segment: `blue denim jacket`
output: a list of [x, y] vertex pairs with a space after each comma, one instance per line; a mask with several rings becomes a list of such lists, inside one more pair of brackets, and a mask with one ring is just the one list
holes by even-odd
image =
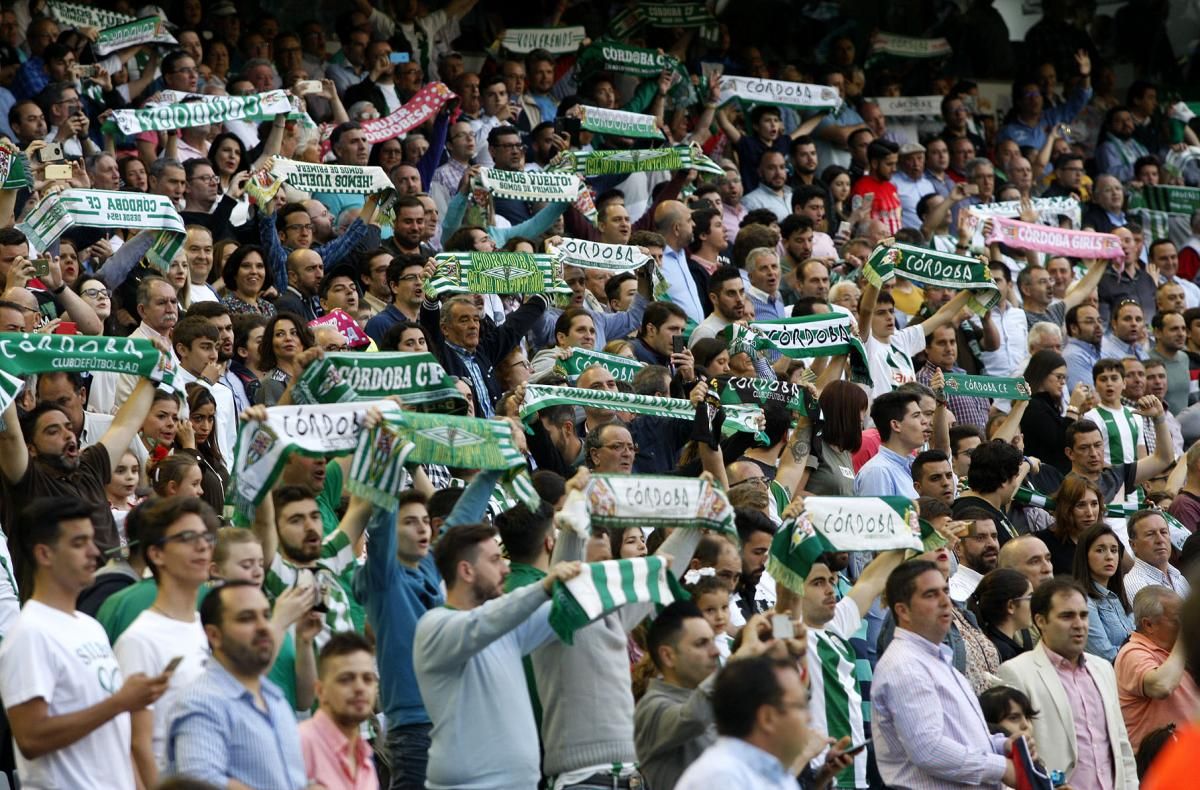
[[1089, 631], [1086, 652], [1102, 657], [1110, 662], [1114, 661], [1120, 648], [1125, 642], [1135, 627], [1130, 613], [1126, 613], [1117, 594], [1093, 581], [1093, 590], [1104, 597], [1097, 599], [1089, 596], [1087, 600], [1089, 615]]

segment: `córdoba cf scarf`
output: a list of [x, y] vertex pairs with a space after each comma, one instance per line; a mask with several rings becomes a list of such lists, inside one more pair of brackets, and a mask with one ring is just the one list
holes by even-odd
[[570, 265], [590, 269], [599, 269], [616, 273], [632, 271], [653, 260], [637, 246], [588, 241], [584, 239], [566, 238], [558, 248], [548, 246], [548, 252], [556, 256], [563, 265]]
[[631, 358], [577, 347], [571, 349], [571, 356], [558, 362], [555, 367], [570, 381], [574, 381], [584, 370], [595, 365], [599, 365], [609, 372], [617, 381], [632, 382], [638, 371], [646, 366], [644, 362]]
[[563, 151], [551, 163], [548, 172], [563, 173], [575, 173], [580, 176], [618, 175], [639, 172], [674, 171], [684, 169], [695, 169], [701, 172], [720, 174], [724, 172], [718, 164], [704, 154], [698, 146], [693, 144], [648, 149], [594, 150], [589, 152], [575, 151]]
[[253, 420], [242, 423], [239, 430], [231, 476], [226, 493], [226, 501], [234, 521], [244, 526], [251, 522], [258, 505], [277, 480], [291, 454], [297, 453], [311, 457], [344, 456], [356, 450], [368, 410], [376, 406], [387, 416], [401, 411], [392, 400], [308, 405], [291, 405], [268, 407], [266, 422]]
[[396, 410], [387, 415], [384, 422], [361, 436], [351, 462], [349, 488], [352, 492], [381, 506], [393, 504], [404, 474], [404, 463], [439, 464], [455, 468], [509, 470], [505, 482], [511, 485], [515, 496], [532, 509], [537, 509], [540, 498], [533, 488], [524, 457], [513, 442], [511, 424], [505, 420], [429, 414]]
[[603, 135], [662, 140], [664, 135], [658, 126], [656, 117], [652, 115], [581, 105], [578, 110], [582, 129]]
[[789, 358], [802, 359], [848, 355], [852, 381], [870, 384], [870, 376], [865, 349], [857, 335], [851, 315], [840, 312], [824, 314], [750, 322], [749, 329], [734, 323], [722, 330], [721, 336], [728, 341], [732, 353], [735, 345], [747, 344], [756, 350], [772, 349]]
[[876, 551], [896, 549], [923, 551], [921, 527], [913, 501], [902, 497], [805, 497], [803, 513], [783, 525], [772, 542], [766, 567], [774, 579], [795, 592], [802, 592], [804, 581], [819, 556], [828, 551]]
[[842, 104], [842, 99], [836, 88], [820, 85], [728, 75], [722, 75], [720, 80], [721, 90], [719, 100], [722, 105], [737, 100], [748, 105], [757, 104], [781, 105], [804, 111], [819, 110], [829, 112], [836, 111]]
[[580, 575], [566, 582], [556, 581], [552, 587], [549, 623], [562, 642], [569, 645], [573, 643], [574, 633], [599, 618], [627, 604], [638, 603], [669, 604], [677, 599], [686, 600], [689, 596], [671, 574], [665, 559], [652, 555], [646, 557], [614, 560], [585, 564]]
[[142, 132], [186, 128], [222, 123], [232, 120], [249, 120], [290, 112], [292, 108], [290, 95], [281, 90], [274, 90], [265, 93], [242, 96], [205, 96], [199, 101], [183, 103], [167, 103], [140, 109], [123, 109], [113, 111], [112, 121], [123, 134], [131, 135]]
[[448, 252], [437, 254], [434, 275], [424, 285], [430, 295], [451, 292], [485, 294], [520, 294], [551, 293], [570, 294], [570, 287], [562, 277], [562, 264], [552, 255], [516, 252]]
[[944, 372], [945, 382], [945, 391], [950, 394], [966, 397], [1007, 399], [1012, 400], [1030, 400], [1031, 390], [1025, 379], [1018, 377], [1001, 377], [972, 375], [960, 373]]
[[[171, 356], [162, 354], [148, 339], [102, 336], [13, 333], [0, 333], [0, 370], [15, 377], [41, 373], [82, 371], [95, 372], [101, 371], [140, 376], [173, 389], [177, 369]], [[13, 390], [11, 386], [0, 388], [0, 412], [7, 407], [20, 389]]]
[[877, 246], [869, 258], [863, 272], [868, 281], [878, 287], [897, 274], [919, 284], [958, 290], [971, 290], [972, 294], [967, 306], [980, 316], [999, 302], [1000, 294], [992, 278], [987, 264], [977, 258], [942, 253], [929, 249], [896, 243]]
[[589, 535], [592, 528], [623, 529], [634, 527], [712, 529], [735, 537], [734, 512], [725, 494], [707, 480], [669, 475], [643, 475], [593, 474], [582, 492], [573, 490], [568, 496], [559, 515], [563, 523], [581, 536]]
[[376, 400], [395, 395], [407, 406], [426, 411], [444, 411], [443, 407], [425, 408], [446, 401], [456, 401], [461, 405], [466, 401], [436, 358], [430, 353], [377, 352], [373, 353], [328, 353], [308, 366], [296, 381], [293, 388], [293, 400], [297, 403], [335, 403], [356, 400]]

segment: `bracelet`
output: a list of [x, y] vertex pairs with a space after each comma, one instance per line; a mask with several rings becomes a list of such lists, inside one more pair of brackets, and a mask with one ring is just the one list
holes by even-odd
[[50, 292], [53, 295], [57, 296], [62, 294], [66, 288], [66, 284], [64, 283], [55, 289], [51, 289]]

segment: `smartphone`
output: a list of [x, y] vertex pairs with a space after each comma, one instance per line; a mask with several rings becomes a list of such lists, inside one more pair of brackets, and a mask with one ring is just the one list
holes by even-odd
[[54, 329], [52, 333], [62, 335], [74, 335], [78, 334], [77, 323], [64, 321], [58, 324]]
[[97, 76], [100, 68], [97, 64], [77, 64], [72, 67], [72, 69], [75, 75], [80, 78], [85, 78]]
[[50, 271], [48, 258], [38, 258], [31, 261], [33, 265], [35, 274], [36, 277], [41, 278], [49, 275]]
[[55, 162], [61, 162], [65, 160], [63, 149], [61, 143], [51, 142], [33, 152], [33, 160], [40, 164], [45, 164]]
[[184, 660], [184, 656], [177, 656], [171, 659], [171, 660], [163, 670], [163, 674], [167, 674], [175, 671], [180, 664]]
[[410, 60], [410, 55], [406, 52], [392, 52], [389, 56], [390, 63], [399, 64], [408, 63]]
[[794, 627], [791, 618], [787, 615], [781, 615], [777, 614], [772, 616], [772, 636], [776, 639], [790, 639], [794, 638]]
[[300, 80], [294, 85], [293, 92], [296, 95], [304, 95], [322, 92], [322, 83], [318, 80]]
[[44, 174], [46, 181], [70, 180], [73, 175], [72, 167], [68, 164], [46, 164]]
[[314, 572], [314, 603], [312, 607], [312, 611], [324, 613], [328, 612], [326, 581], [318, 574]]
[[581, 119], [572, 117], [566, 117], [560, 116], [555, 119], [554, 124], [555, 132], [559, 134], [570, 134], [574, 140], [581, 130]]
[[866, 749], [873, 739], [868, 738], [861, 743], [852, 746], [842, 754], [849, 756], [856, 755]]
[[682, 333], [673, 336], [672, 341], [672, 354], [681, 354], [685, 349], [686, 342]]

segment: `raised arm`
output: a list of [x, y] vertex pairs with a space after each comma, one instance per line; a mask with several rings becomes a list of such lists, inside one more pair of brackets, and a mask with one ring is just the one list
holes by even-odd
[[99, 442], [108, 450], [111, 465], [114, 469], [118, 465], [122, 456], [128, 449], [140, 430], [152, 406], [156, 385], [148, 379], [140, 379], [128, 398], [117, 412], [111, 424]]
[[1020, 424], [1029, 404], [1029, 400], [1014, 401], [1010, 412], [1000, 425], [991, 440], [1000, 440], [1010, 444], [1020, 430]]
[[1066, 311], [1082, 303], [1098, 286], [1108, 266], [1108, 259], [1094, 259], [1088, 265], [1086, 274], [1077, 282], [1070, 286], [1065, 294], [1063, 300]]
[[28, 451], [17, 414], [15, 399], [3, 412], [4, 430], [0, 434], [0, 471], [10, 483], [16, 483], [24, 477], [28, 467], [29, 460]]
[[970, 291], [961, 289], [950, 301], [946, 303], [927, 319], [919, 324], [926, 336], [932, 335], [939, 327], [951, 324], [954, 319], [966, 305], [971, 295]]
[[729, 120], [727, 107], [720, 107], [716, 113], [716, 120], [719, 126], [729, 140], [732, 146], [736, 146], [742, 137], [742, 132]]
[[848, 597], [855, 601], [861, 616], [865, 617], [872, 604], [882, 593], [888, 577], [893, 570], [903, 562], [905, 553], [902, 548], [878, 553], [875, 558], [865, 567], [848, 593]]
[[825, 112], [818, 112], [798, 125], [796, 129], [789, 135], [790, 139], [795, 140], [802, 136], [808, 135], [812, 133], [826, 116]]
[[1138, 399], [1136, 413], [1153, 419], [1155, 429], [1156, 449], [1154, 455], [1141, 459], [1137, 462], [1135, 482], [1141, 483], [1160, 474], [1169, 468], [1174, 461], [1174, 451], [1169, 429], [1164, 414], [1164, 404], [1154, 395], [1148, 395]]

